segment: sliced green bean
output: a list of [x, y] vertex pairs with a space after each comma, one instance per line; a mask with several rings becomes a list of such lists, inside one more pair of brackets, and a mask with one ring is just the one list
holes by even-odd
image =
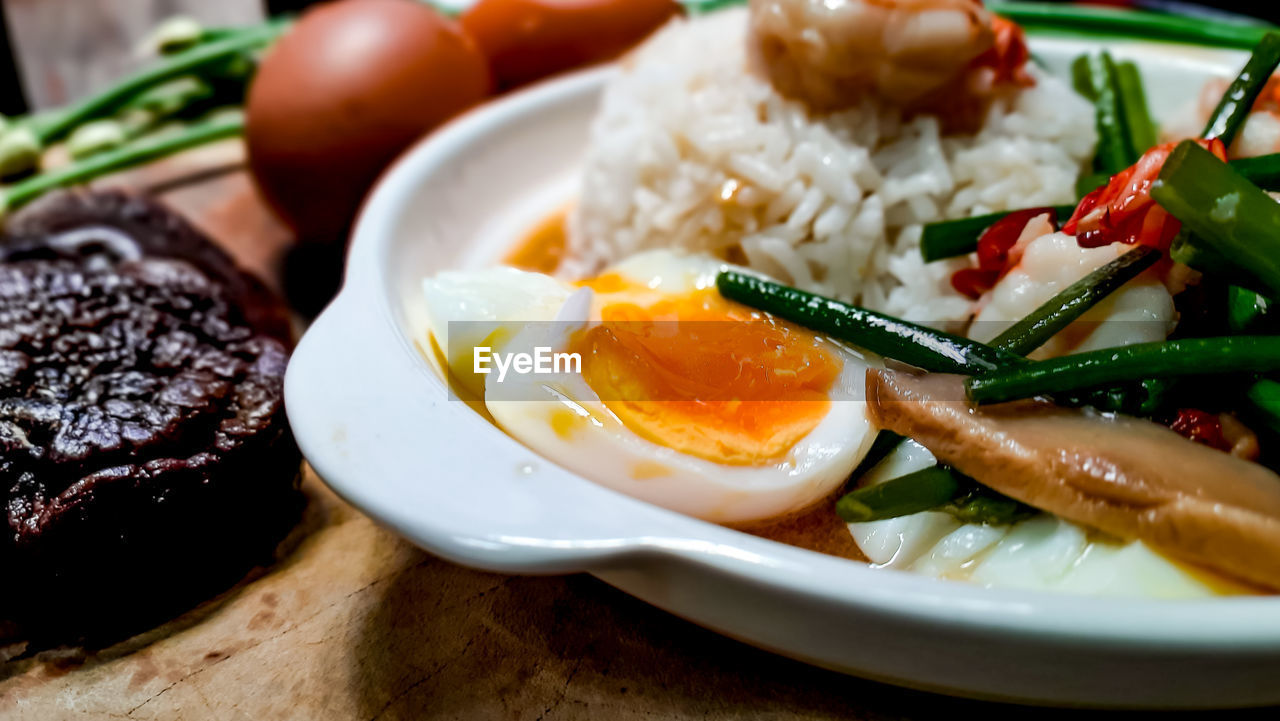
[[1139, 156], [1132, 142], [1132, 136], [1121, 100], [1115, 63], [1107, 52], [1088, 54], [1076, 59], [1072, 66], [1073, 78], [1077, 91], [1093, 102], [1095, 109], [1095, 122], [1099, 138], [1095, 159], [1095, 170], [1102, 174], [1113, 175], [1133, 165]]
[[1166, 162], [1151, 190], [1152, 197], [1197, 236], [1242, 271], [1257, 279], [1274, 295], [1280, 292], [1280, 204], [1234, 169], [1192, 141], [1185, 141], [1177, 147]]
[[1280, 336], [1237, 336], [1227, 337], [1186, 339], [1133, 345], [1061, 357], [1022, 366], [995, 371], [965, 379], [966, 394], [971, 401], [979, 403], [996, 403], [1058, 393], [1068, 393], [1138, 381], [1149, 378], [1169, 378], [1236, 373], [1262, 373], [1280, 370]]
[[1230, 145], [1247, 118], [1264, 87], [1280, 63], [1280, 33], [1269, 33], [1260, 40], [1237, 77], [1229, 86], [1210, 118], [1202, 135], [1206, 139], [1220, 139], [1225, 145]]
[[1246, 392], [1246, 399], [1251, 406], [1252, 416], [1263, 423], [1273, 432], [1280, 433], [1280, 383], [1270, 379], [1262, 379], [1253, 384]]
[[847, 523], [868, 522], [888, 519], [935, 509], [954, 500], [960, 492], [960, 485], [949, 469], [942, 467], [932, 467], [873, 485], [865, 486], [843, 496], [836, 504], [837, 514]]
[[1040, 511], [1034, 508], [970, 480], [974, 484], [971, 490], [941, 508], [962, 523], [990, 525], [1009, 525], [1033, 516]]
[[1156, 263], [1161, 256], [1159, 251], [1151, 247], [1139, 246], [1092, 272], [1057, 294], [1030, 314], [1007, 329], [992, 341], [991, 345], [1022, 356], [1031, 353], [1112, 293]]
[[857, 479], [862, 477], [898, 448], [906, 439], [905, 437], [887, 430], [880, 430], [877, 434], [870, 449], [850, 476], [851, 479]]
[[1154, 40], [1246, 49], [1253, 47], [1265, 34], [1274, 29], [1273, 25], [1262, 23], [1242, 23], [1219, 21], [1204, 18], [1103, 7], [1042, 2], [995, 2], [986, 4], [990, 11], [1015, 21], [1030, 33], [1075, 34], [1084, 36], [1096, 41], [1099, 36], [1144, 38]]
[[1229, 329], [1236, 333], [1244, 333], [1252, 331], [1258, 328], [1269, 314], [1272, 301], [1268, 297], [1249, 289], [1234, 285], [1227, 288], [1227, 321]]
[[1139, 157], [1159, 142], [1158, 128], [1150, 112], [1143, 79], [1140, 71], [1135, 63], [1126, 61], [1117, 63], [1115, 78], [1121, 106], [1128, 125], [1131, 145]]
[[1076, 186], [1076, 192], [1078, 197], [1083, 198], [1092, 192], [1108, 184], [1112, 176], [1112, 174], [1092, 172], [1083, 174], [1077, 181]]
[[[1016, 211], [1004, 211], [961, 219], [935, 222], [924, 226], [921, 242], [921, 251], [925, 262], [932, 262], [943, 259], [965, 255], [976, 251], [978, 240], [985, 231], [997, 222]], [[1075, 211], [1075, 205], [1062, 205], [1053, 207], [1058, 221], [1063, 221]]]
[[1280, 153], [1248, 158], [1242, 158], [1231, 160], [1229, 164], [1239, 173], [1264, 190], [1269, 191], [1280, 191]]
[[[991, 345], [1001, 350], [1024, 355], [1038, 348], [1089, 309], [1158, 260], [1160, 253], [1153, 248], [1136, 248], [1101, 268], [1066, 289], [992, 341]], [[966, 485], [964, 477], [945, 466], [937, 466], [929, 470], [949, 476], [955, 490], [945, 509], [964, 523], [1007, 524], [1027, 515], [1027, 506], [972, 481]], [[910, 474], [887, 482], [895, 487], [884, 492], [907, 498], [930, 498], [943, 485], [936, 474]], [[892, 514], [858, 494], [869, 493], [873, 487], [864, 487], [848, 494], [838, 503], [845, 503], [848, 514], [853, 515], [855, 509], [880, 508], [876, 520], [932, 509], [902, 504], [892, 509]], [[882, 454], [870, 463], [864, 462], [852, 477], [857, 478], [887, 454]], [[901, 442], [902, 437], [894, 434], [884, 443], [890, 451]], [[886, 437], [883, 433], [875, 440], [878, 447]]]
[[1220, 280], [1261, 292], [1269, 292], [1266, 286], [1231, 262], [1219, 251], [1204, 240], [1194, 235], [1185, 228], [1172, 243], [1169, 254], [1171, 259]]
[[1017, 356], [972, 340], [919, 325], [735, 271], [725, 271], [717, 276], [717, 288], [724, 297], [799, 324], [886, 357], [932, 372], [972, 374], [1027, 361]]

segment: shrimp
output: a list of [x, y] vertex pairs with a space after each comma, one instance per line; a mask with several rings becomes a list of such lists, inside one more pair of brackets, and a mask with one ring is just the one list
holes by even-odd
[[[969, 331], [970, 337], [986, 343], [1015, 322], [1031, 313], [1069, 285], [1128, 251], [1129, 245], [1116, 243], [1093, 248], [1081, 247], [1073, 236], [1053, 231], [1042, 217], [1028, 224], [1028, 229], [1041, 225], [1050, 232], [1027, 242], [1028, 232], [1020, 242], [1021, 257], [1018, 262], [979, 302], [980, 308]], [[1172, 296], [1155, 271], [1148, 271], [1125, 285], [1092, 309], [1044, 346], [1034, 357], [1048, 357], [1144, 342], [1164, 341], [1176, 324], [1177, 314]]]
[[955, 106], [958, 86], [972, 95], [986, 93], [1000, 83], [1031, 84], [1024, 68], [1028, 55], [1019, 27], [987, 12], [979, 0], [751, 0], [751, 52], [754, 64], [767, 75], [779, 93], [803, 101], [817, 113], [850, 107], [871, 96], [897, 106], [916, 111]]
[[[1238, 135], [1228, 150], [1228, 157], [1235, 158], [1253, 157], [1280, 152], [1280, 74], [1270, 79], [1260, 94]], [[1230, 83], [1226, 78], [1214, 78], [1205, 83], [1195, 107], [1195, 111], [1172, 128], [1168, 134], [1169, 139], [1179, 139], [1193, 135], [1199, 131], [1191, 128], [1190, 123], [1202, 126], [1212, 114]]]

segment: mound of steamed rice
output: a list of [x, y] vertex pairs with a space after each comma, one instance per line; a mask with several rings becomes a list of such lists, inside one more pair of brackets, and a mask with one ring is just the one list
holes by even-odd
[[924, 265], [918, 250], [923, 223], [1008, 209], [1073, 202], [1077, 175], [1092, 156], [1096, 138], [1091, 106], [1060, 81], [1036, 70], [1036, 86], [993, 105], [976, 135], [945, 137], [935, 116], [904, 117], [872, 103], [826, 116], [812, 118], [802, 104], [782, 97], [748, 69], [746, 10], [733, 10], [668, 25], [628, 58], [621, 73], [609, 82], [591, 134], [579, 200], [570, 223], [569, 273], [584, 274], [643, 250], [661, 247], [712, 252], [803, 288], [918, 321], [944, 325], [967, 318], [972, 304], [953, 290], [948, 280], [957, 262]]

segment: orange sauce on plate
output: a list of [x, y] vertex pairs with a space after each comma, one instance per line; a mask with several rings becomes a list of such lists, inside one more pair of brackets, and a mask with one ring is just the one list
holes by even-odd
[[523, 270], [551, 274], [557, 270], [565, 255], [568, 232], [567, 227], [568, 213], [567, 208], [562, 208], [541, 222], [512, 248], [503, 259], [504, 264]]

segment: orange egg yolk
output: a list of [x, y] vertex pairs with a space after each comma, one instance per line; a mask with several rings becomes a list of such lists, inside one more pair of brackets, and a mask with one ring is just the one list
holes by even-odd
[[[830, 407], [829, 392], [844, 365], [828, 341], [798, 327], [725, 300], [713, 290], [700, 290], [644, 306], [627, 301], [604, 305], [600, 323], [578, 333], [572, 340], [572, 350], [581, 354], [583, 377], [610, 410], [633, 432], [651, 441], [683, 453], [728, 465], [758, 465], [778, 460], [822, 421]], [[599, 292], [619, 291], [625, 282], [606, 276], [589, 283]]]

